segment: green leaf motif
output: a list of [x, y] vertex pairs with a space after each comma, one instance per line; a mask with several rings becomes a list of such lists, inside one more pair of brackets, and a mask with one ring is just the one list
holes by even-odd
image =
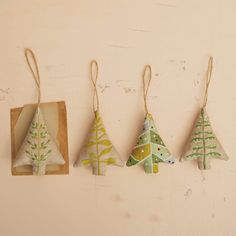
[[86, 144], [86, 147], [89, 148], [97, 144], [95, 143], [97, 142], [90, 141], [89, 140]]
[[102, 162], [106, 163], [108, 165], [115, 164], [116, 162], [116, 160], [114, 158], [110, 157], [111, 158], [104, 159]]
[[111, 157], [110, 158], [106, 158], [106, 157], [113, 149], [112, 143], [111, 143], [106, 134], [106, 131], [104, 127], [101, 119], [98, 113], [96, 113], [94, 122], [93, 127], [89, 136], [89, 138], [86, 144], [85, 145], [87, 156], [88, 157], [80, 162], [84, 165], [88, 165], [96, 163], [97, 171], [98, 175], [102, 174], [101, 173], [101, 163], [104, 163], [108, 165], [117, 163], [115, 159]]
[[111, 152], [112, 148], [112, 145], [111, 147], [104, 149], [100, 152], [98, 156], [99, 158]]
[[[32, 122], [31, 125], [29, 133], [30, 134], [29, 139], [25, 142], [27, 142], [28, 148], [26, 148], [25, 152], [28, 158], [29, 158], [34, 162], [36, 166], [39, 166], [41, 162], [46, 161], [47, 157], [48, 158], [52, 151], [49, 147], [50, 139], [48, 135], [48, 133], [46, 129], [46, 125], [44, 123], [40, 123], [40, 121], [36, 122]], [[39, 114], [37, 114], [38, 118], [39, 121]]]
[[85, 165], [90, 165], [92, 162], [92, 160], [88, 159], [84, 159], [83, 161], [82, 159], [82, 164]]
[[103, 133], [107, 133], [106, 132], [105, 128], [101, 128], [97, 130], [101, 132]]
[[[193, 150], [200, 150], [205, 148], [201, 146], [195, 146], [194, 148], [193, 146]], [[216, 147], [216, 145], [211, 145], [213, 146], [208, 145], [210, 146], [206, 146], [206, 149], [215, 149]]]
[[220, 153], [216, 152], [209, 152], [211, 153], [206, 153], [206, 156], [211, 156], [220, 157], [222, 155]]
[[104, 140], [98, 141], [98, 145], [99, 144], [106, 146], [110, 146], [111, 144], [112, 143], [108, 140], [106, 139]]

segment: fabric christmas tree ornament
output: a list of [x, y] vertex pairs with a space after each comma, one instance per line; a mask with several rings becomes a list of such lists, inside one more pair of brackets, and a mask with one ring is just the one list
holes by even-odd
[[214, 58], [210, 57], [208, 65], [208, 69], [206, 75], [206, 84], [204, 100], [203, 105], [196, 120], [188, 142], [180, 160], [197, 160], [199, 169], [202, 170], [210, 169], [211, 158], [226, 160], [228, 160], [228, 157], [213, 131], [208, 115], [206, 111], [206, 107], [208, 95], [208, 89], [210, 82], [212, 72], [213, 64], [213, 59]]
[[82, 150], [78, 158], [74, 164], [75, 167], [79, 165], [84, 165], [86, 166], [91, 165], [93, 170], [93, 175], [105, 175], [106, 171], [106, 166], [109, 165], [123, 166], [123, 163], [120, 158], [119, 155], [110, 140], [108, 136], [99, 113], [99, 102], [97, 89], [96, 85], [98, 76], [98, 65], [96, 61], [91, 61], [90, 67], [91, 79], [94, 87], [93, 108], [95, 116], [92, 127], [89, 133], [88, 137]]
[[[147, 95], [151, 79], [151, 68], [148, 64], [144, 69], [143, 78], [143, 86], [144, 102], [146, 115], [145, 116], [143, 128], [138, 138], [137, 144], [135, 146], [126, 164], [127, 166], [131, 166], [142, 163], [144, 167], [146, 173], [158, 173], [158, 163], [163, 162], [172, 164], [175, 162], [174, 159], [162, 140], [158, 132], [151, 114], [148, 112], [147, 105]], [[148, 76], [149, 74], [147, 85], [146, 84], [146, 76], [148, 72]]]
[[[25, 166], [26, 165], [31, 165], [32, 169], [33, 175], [45, 175], [47, 165], [61, 165], [65, 164], [65, 160], [59, 150], [59, 148], [55, 141], [50, 134], [49, 130], [45, 121], [44, 116], [41, 110], [41, 98], [40, 77], [36, 59], [33, 53], [30, 49], [26, 49], [25, 54], [27, 62], [35, 80], [38, 90], [38, 101], [36, 109], [32, 120], [29, 126], [28, 131], [18, 151], [17, 151], [15, 159], [13, 163], [13, 167]], [[34, 70], [31, 63], [33, 63], [35, 68]]]

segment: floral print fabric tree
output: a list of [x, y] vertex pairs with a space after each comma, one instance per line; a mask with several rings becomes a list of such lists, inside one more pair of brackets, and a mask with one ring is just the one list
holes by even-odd
[[[158, 164], [162, 162], [173, 164], [174, 163], [174, 159], [171, 155], [158, 133], [154, 122], [152, 116], [148, 111], [146, 102], [147, 94], [151, 78], [151, 68], [148, 64], [145, 68], [143, 76], [143, 86], [144, 102], [146, 114], [142, 131], [138, 138], [137, 144], [135, 146], [126, 164], [127, 166], [131, 166], [142, 163], [144, 165], [144, 169], [146, 173], [158, 173]], [[145, 77], [148, 70], [149, 70], [149, 79], [147, 85], [146, 89]]]
[[158, 171], [158, 165], [161, 161], [162, 162], [173, 164], [174, 160], [158, 133], [152, 117], [151, 114], [147, 114], [145, 118], [144, 126], [142, 131], [139, 137], [138, 136], [138, 141], [131, 154], [128, 160], [126, 165], [129, 166], [135, 165], [141, 163], [143, 163], [145, 172], [148, 173], [157, 173]]

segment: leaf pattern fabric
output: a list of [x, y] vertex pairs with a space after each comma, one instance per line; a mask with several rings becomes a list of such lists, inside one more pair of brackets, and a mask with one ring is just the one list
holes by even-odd
[[210, 169], [210, 163], [212, 158], [220, 159], [224, 160], [228, 160], [228, 157], [225, 152], [223, 148], [216, 137], [211, 126], [209, 118], [205, 109], [201, 109], [201, 111], [194, 125], [193, 131], [192, 131], [190, 139], [182, 156], [181, 160], [197, 160], [198, 164], [198, 168], [202, 170], [206, 169]]
[[16, 167], [26, 165], [31, 165], [33, 168], [33, 175], [45, 175], [46, 166], [54, 164], [63, 165], [65, 162], [62, 155], [58, 149], [57, 145], [52, 138], [45, 123], [40, 107], [38, 107], [36, 111], [33, 119], [31, 123], [25, 139], [24, 140], [18, 152], [17, 153], [16, 158], [12, 166]]
[[96, 175], [105, 175], [106, 171], [106, 166], [109, 165], [123, 166], [123, 162], [120, 159], [119, 155], [112, 144], [108, 137], [104, 126], [101, 118], [98, 111], [96, 111], [93, 126], [90, 132], [87, 140], [83, 148], [78, 160], [75, 162], [75, 166], [77, 166], [77, 163], [83, 165], [91, 165], [93, 170], [93, 174]]
[[131, 166], [142, 163], [144, 165], [144, 169], [146, 173], [157, 173], [158, 171], [158, 165], [161, 161], [162, 162], [173, 164], [174, 163], [174, 159], [171, 155], [158, 133], [151, 114], [149, 113], [145, 116], [144, 125], [140, 135], [139, 135], [137, 143], [132, 152], [126, 164], [127, 166]]

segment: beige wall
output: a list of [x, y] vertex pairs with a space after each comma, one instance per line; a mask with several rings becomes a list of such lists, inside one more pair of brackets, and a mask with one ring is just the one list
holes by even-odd
[[[88, 236], [93, 235], [102, 236], [146, 236], [150, 235], [171, 236], [236, 236], [236, 148], [236, 109], [235, 105], [236, 35], [235, 25], [236, 19], [236, 2], [232, 0], [104, 0], [97, 1], [93, 0], [24, 0], [18, 1], [0, 0], [0, 110], [1, 116], [0, 141], [0, 236], [7, 236]], [[94, 177], [87, 168], [73, 168], [72, 164], [76, 157], [88, 130], [93, 116], [91, 99], [92, 87], [88, 77], [88, 66], [91, 59], [96, 58], [100, 64], [99, 85], [99, 93], [102, 106], [101, 111], [109, 135], [125, 162], [138, 134], [143, 118], [143, 107], [141, 77], [143, 67], [147, 62], [152, 65], [154, 74], [149, 95], [149, 105], [163, 139], [178, 159], [202, 100], [203, 90], [203, 78], [209, 54], [214, 56], [214, 71], [210, 89], [207, 109], [216, 132], [230, 158], [228, 162], [213, 160], [211, 170], [201, 173], [193, 162], [177, 163], [173, 166], [161, 163], [159, 175], [146, 175], [140, 166], [129, 168], [110, 167], [106, 177]], [[70, 169], [70, 176], [24, 177], [12, 177], [10, 171], [10, 151], [9, 108], [36, 101], [36, 91], [33, 79], [26, 65], [23, 52], [24, 47], [32, 47], [38, 58], [42, 80], [43, 101], [65, 100], [67, 104], [69, 129]]]

